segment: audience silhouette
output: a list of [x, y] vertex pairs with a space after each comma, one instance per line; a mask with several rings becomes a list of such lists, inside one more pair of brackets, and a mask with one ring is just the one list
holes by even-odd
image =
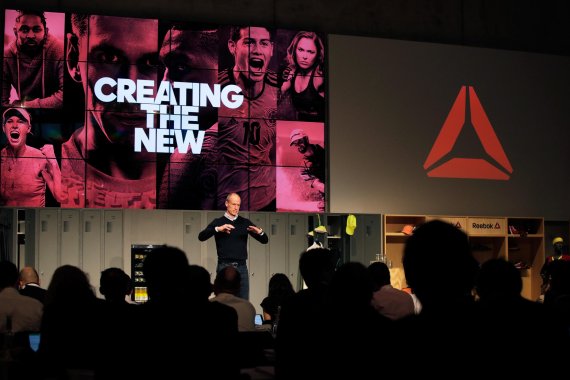
[[332, 253], [327, 248], [313, 248], [302, 253], [299, 260], [299, 269], [307, 287], [301, 290], [284, 301], [281, 309], [279, 322], [276, 335], [276, 378], [281, 379], [314, 378], [322, 378], [318, 363], [322, 364], [325, 359], [321, 350], [322, 346], [323, 332], [320, 325], [328, 317], [325, 313], [325, 302], [330, 282], [335, 268], [335, 264]]
[[[478, 296], [477, 324], [473, 326], [477, 329], [478, 343], [484, 344], [485, 354], [488, 358], [500, 358], [500, 360], [490, 360], [479, 363], [479, 371], [492, 370], [496, 373], [525, 376], [533, 373], [531, 369], [526, 366], [518, 364], [527, 355], [530, 348], [540, 349], [550, 347], [559, 347], [557, 354], [561, 352], [568, 353], [568, 337], [562, 325], [545, 305], [523, 298], [521, 294], [523, 284], [520, 270], [515, 267], [513, 263], [507, 261], [502, 258], [495, 258], [482, 263], [476, 287]], [[556, 373], [551, 371], [564, 369], [555, 361], [544, 366], [536, 374], [542, 376]]]
[[104, 296], [106, 301], [115, 304], [123, 304], [128, 303], [126, 297], [130, 296], [132, 292], [132, 284], [130, 276], [125, 273], [121, 268], [111, 267], [101, 271], [99, 292]]
[[44, 303], [47, 290], [40, 287], [40, 281], [39, 276], [36, 270], [33, 267], [27, 266], [20, 271], [19, 288], [20, 294], [34, 298], [43, 303]]
[[374, 291], [372, 297], [372, 306], [381, 314], [393, 320], [396, 320], [414, 314], [414, 301], [411, 294], [393, 287], [390, 282], [391, 278], [389, 268], [384, 262], [379, 261], [371, 263], [368, 267], [368, 271], [374, 284]]
[[86, 274], [80, 268], [70, 265], [62, 265], [55, 270], [47, 290], [41, 327], [41, 339], [38, 352], [46, 377], [57, 379], [64, 379], [75, 376], [93, 376], [101, 350], [100, 341], [103, 301], [97, 298]]
[[236, 310], [238, 317], [238, 329], [240, 332], [251, 331], [255, 331], [255, 326], [254, 322], [256, 311], [252, 303], [248, 300], [240, 297], [241, 279], [240, 271], [233, 266], [226, 266], [217, 273], [214, 283], [214, 290], [215, 296], [211, 301], [216, 301], [231, 307]]
[[[16, 265], [6, 261], [0, 262], [0, 331], [4, 342], [6, 330], [27, 332], [41, 328], [42, 337], [37, 357], [26, 357], [27, 368], [6, 367], [2, 360], [2, 370], [21, 379], [63, 380], [85, 378], [110, 380], [127, 378], [148, 379], [164, 378], [235, 379], [249, 377], [248, 368], [275, 364], [275, 379], [324, 378], [334, 377], [366, 379], [397, 374], [401, 376], [478, 377], [491, 373], [501, 376], [552, 376], [565, 370], [565, 359], [570, 353], [570, 262], [561, 260], [551, 266], [549, 293], [543, 304], [525, 299], [521, 294], [526, 270], [522, 272], [500, 256], [479, 264], [472, 255], [467, 235], [451, 224], [440, 220], [432, 220], [421, 225], [406, 239], [402, 260], [407, 282], [423, 306], [421, 312], [414, 315], [412, 301], [408, 293], [404, 306], [391, 313], [378, 313], [375, 293], [390, 285], [390, 272], [384, 263], [373, 263], [368, 268], [360, 263], [348, 262], [335, 269], [334, 257], [326, 247], [307, 250], [300, 255], [299, 269], [307, 288], [295, 293], [287, 276], [279, 272], [270, 279], [268, 296], [262, 303], [262, 307], [272, 310], [271, 320], [279, 318], [275, 339], [276, 362], [269, 361], [263, 350], [274, 347], [271, 333], [254, 331], [238, 332], [240, 313], [253, 323], [254, 306], [245, 304], [245, 312], [232, 301], [230, 307], [217, 300], [229, 296], [233, 300], [239, 289], [239, 274], [232, 265], [221, 271], [212, 286], [209, 272], [201, 266], [189, 264], [186, 253], [178, 248], [165, 245], [148, 253], [142, 267], [148, 289], [149, 301], [142, 305], [130, 304], [125, 298], [133, 291], [130, 278], [121, 268], [107, 268], [101, 272], [100, 289], [105, 301], [97, 298], [86, 274], [78, 267], [66, 264], [56, 269], [47, 290], [44, 307], [38, 300], [17, 294], [18, 273]], [[531, 349], [556, 349], [556, 359], [535, 368], [524, 362]], [[28, 275], [36, 272], [29, 266]]]
[[[371, 276], [367, 269], [363, 264], [356, 262], [348, 262], [340, 266], [333, 275], [326, 300], [325, 307], [325, 312], [318, 328], [322, 336], [318, 353], [322, 360], [312, 362], [313, 372], [320, 374], [320, 378], [328, 379], [332, 378], [355, 379], [377, 379], [379, 375], [378, 366], [389, 352], [390, 348], [389, 344], [393, 339], [392, 335], [393, 321], [377, 312], [371, 303], [374, 286]], [[391, 372], [387, 366], [381, 373], [385, 375]], [[336, 357], [340, 360], [329, 361]]]
[[34, 380], [38, 378], [36, 355], [30, 348], [28, 337], [29, 333], [39, 331], [42, 315], [42, 304], [38, 300], [19, 294], [18, 289], [18, 270], [15, 264], [9, 261], [0, 261], [0, 379]]
[[[28, 331], [39, 331], [42, 315], [42, 306], [41, 302], [35, 299], [19, 294], [18, 289], [18, 270], [16, 265], [9, 261], [0, 261], [0, 333]], [[8, 327], [8, 318], [11, 324]]]
[[262, 308], [264, 321], [272, 324], [279, 319], [280, 310], [284, 300], [295, 293], [293, 286], [287, 275], [283, 273], [275, 273], [270, 278], [268, 286], [268, 295], [264, 298], [260, 304]]
[[111, 379], [123, 379], [129, 377], [129, 368], [133, 363], [129, 361], [134, 358], [134, 354], [131, 350], [131, 345], [134, 338], [132, 326], [133, 321], [136, 317], [137, 305], [127, 302], [126, 297], [131, 294], [132, 288], [131, 279], [121, 268], [111, 267], [102, 271], [100, 277], [100, 292], [105, 298], [101, 320], [101, 330], [99, 338], [101, 342], [101, 349], [99, 353], [99, 358], [95, 372], [95, 377], [102, 380]]
[[217, 302], [209, 302], [208, 297], [211, 292], [210, 274], [195, 266], [189, 266], [186, 254], [178, 248], [169, 246], [162, 246], [148, 253], [143, 263], [143, 271], [148, 289], [149, 301], [137, 307], [137, 314], [132, 350], [139, 353], [140, 360], [134, 365], [130, 362], [131, 370], [129, 378], [145, 379], [172, 378], [183, 377], [201, 379], [236, 379], [239, 375], [239, 365], [237, 357], [238, 343], [237, 315], [235, 310]]
[[[403, 376], [415, 376], [460, 377], [464, 375], [457, 368], [466, 370], [474, 366], [474, 359], [481, 354], [480, 348], [475, 347], [476, 340], [473, 291], [479, 265], [471, 253], [467, 235], [462, 231], [449, 223], [439, 220], [433, 220], [418, 226], [412, 235], [407, 238], [402, 259], [407, 283], [412, 288], [422, 305], [422, 309], [420, 313], [396, 321], [395, 346], [391, 353], [392, 362], [401, 364], [404, 369]], [[413, 366], [406, 366], [404, 362], [413, 357]]]

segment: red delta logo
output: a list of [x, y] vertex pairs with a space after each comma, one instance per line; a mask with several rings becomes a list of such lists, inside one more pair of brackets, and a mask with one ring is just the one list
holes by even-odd
[[[474, 179], [509, 180], [513, 169], [489, 120], [472, 86], [462, 86], [456, 99], [423, 166], [427, 173], [428, 177]], [[444, 157], [451, 152], [467, 120], [466, 115], [468, 111], [471, 122], [486, 154], [495, 162], [491, 163], [488, 158], [462, 158], [456, 157], [448, 158]], [[439, 161], [443, 163], [436, 165]]]

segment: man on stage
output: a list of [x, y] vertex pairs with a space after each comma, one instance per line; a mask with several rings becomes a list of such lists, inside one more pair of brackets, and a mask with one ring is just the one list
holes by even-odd
[[237, 269], [241, 276], [241, 287], [239, 296], [245, 299], [249, 299], [249, 278], [247, 266], [247, 256], [248, 258], [247, 245], [248, 235], [252, 236], [256, 240], [263, 244], [267, 244], [269, 240], [267, 234], [260, 228], [256, 226], [248, 219], [238, 215], [241, 203], [241, 197], [236, 193], [229, 193], [225, 201], [226, 209], [224, 216], [215, 219], [202, 231], [198, 234], [199, 241], [204, 241], [215, 235], [215, 239], [218, 258], [216, 273], [228, 266], [233, 266]]

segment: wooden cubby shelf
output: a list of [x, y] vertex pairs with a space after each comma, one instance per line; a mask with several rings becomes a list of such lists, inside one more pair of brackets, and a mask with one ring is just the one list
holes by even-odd
[[392, 267], [402, 269], [402, 256], [406, 240], [409, 235], [402, 232], [405, 226], [410, 226], [414, 227], [431, 220], [438, 219], [446, 221], [463, 230], [469, 237], [473, 254], [480, 264], [490, 259], [501, 257], [513, 263], [520, 269], [523, 286], [522, 296], [531, 300], [537, 300], [540, 295], [541, 278], [540, 271], [545, 259], [544, 218], [538, 217], [492, 217], [468, 216], [416, 215], [397, 215], [387, 214], [383, 217], [384, 229], [383, 250], [388, 260], [392, 263]]

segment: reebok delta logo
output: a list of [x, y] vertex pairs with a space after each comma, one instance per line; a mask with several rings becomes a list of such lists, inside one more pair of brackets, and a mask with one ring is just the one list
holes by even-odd
[[[427, 173], [428, 177], [474, 179], [509, 180], [513, 169], [480, 102], [472, 86], [462, 86], [456, 99], [423, 166]], [[453, 148], [467, 120], [466, 117], [470, 117], [471, 122], [488, 158], [465, 158], [455, 157], [449, 158], [445, 157]], [[489, 162], [489, 156], [494, 162]]]

